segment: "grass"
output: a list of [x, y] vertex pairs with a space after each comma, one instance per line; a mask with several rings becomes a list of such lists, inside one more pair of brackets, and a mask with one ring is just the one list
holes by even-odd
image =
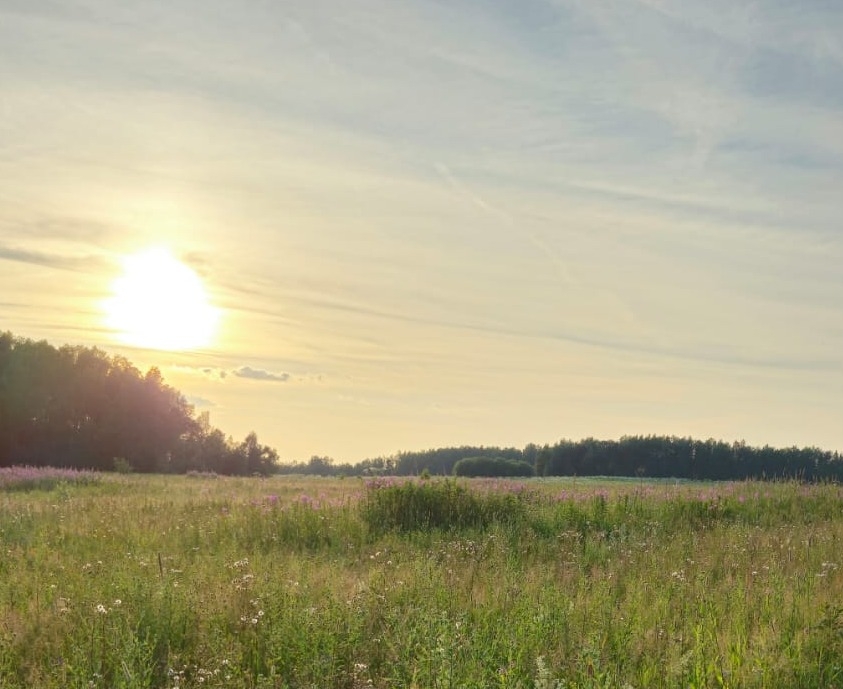
[[50, 490], [69, 484], [80, 485], [95, 483], [99, 480], [98, 475], [92, 471], [63, 468], [44, 467], [14, 466], [14, 467], [0, 467], [0, 492], [7, 491]]
[[0, 687], [121, 687], [346, 688], [378, 687], [540, 689], [655, 687], [827, 687], [843, 685], [843, 600], [841, 488], [834, 485], [742, 483], [712, 484], [584, 480], [363, 482], [356, 479], [176, 477], [130, 475], [0, 492]]

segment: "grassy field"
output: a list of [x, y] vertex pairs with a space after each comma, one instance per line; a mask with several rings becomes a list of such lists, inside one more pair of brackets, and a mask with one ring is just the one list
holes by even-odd
[[0, 688], [275, 687], [279, 688], [446, 687], [506, 688], [747, 687], [843, 687], [842, 489], [836, 485], [649, 483], [639, 481], [533, 480], [524, 482], [325, 479], [62, 475], [50, 481], [42, 472], [0, 474]]

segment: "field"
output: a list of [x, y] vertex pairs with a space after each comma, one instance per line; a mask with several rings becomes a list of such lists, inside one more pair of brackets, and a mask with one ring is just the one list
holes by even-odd
[[842, 490], [836, 485], [807, 486], [794, 483], [690, 483], [581, 480], [480, 481], [284, 478], [250, 479], [207, 476], [80, 476], [18, 471], [0, 474], [0, 688], [15, 689], [193, 687], [262, 688], [463, 687], [514, 689], [665, 687], [843, 687], [843, 574], [839, 566], [843, 537]]

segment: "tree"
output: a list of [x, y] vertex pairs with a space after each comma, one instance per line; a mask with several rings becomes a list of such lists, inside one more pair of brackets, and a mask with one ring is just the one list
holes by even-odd
[[277, 459], [276, 451], [259, 443], [253, 432], [239, 446], [209, 425], [207, 416], [194, 419], [194, 411], [181, 393], [166, 384], [160, 371], [153, 367], [143, 374], [124, 357], [110, 356], [96, 348], [73, 346], [53, 347], [46, 342], [17, 338], [10, 333], [0, 333], [0, 466], [15, 464], [54, 465], [110, 470], [119, 456], [135, 471], [181, 471], [199, 469], [237, 473], [265, 473], [272, 470]]
[[238, 452], [244, 457], [246, 473], [266, 475], [273, 471], [278, 460], [278, 454], [273, 448], [259, 444], [255, 431], [251, 431], [241, 443], [238, 448]]
[[525, 477], [534, 475], [534, 468], [532, 464], [526, 461], [509, 459], [502, 457], [466, 457], [456, 463], [453, 471], [456, 476], [473, 477]]

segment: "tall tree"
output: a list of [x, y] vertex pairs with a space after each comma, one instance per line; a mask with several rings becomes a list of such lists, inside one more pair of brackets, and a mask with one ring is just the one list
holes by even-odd
[[196, 468], [231, 473], [268, 473], [277, 461], [277, 452], [259, 443], [253, 432], [238, 446], [210, 426], [206, 417], [200, 421], [194, 418], [193, 410], [181, 393], [166, 384], [159, 370], [154, 367], [143, 374], [124, 357], [110, 356], [96, 348], [65, 346], [57, 349], [46, 342], [17, 338], [10, 333], [0, 333], [0, 466], [13, 464], [58, 465], [111, 470], [117, 457], [139, 471], [184, 470]]

